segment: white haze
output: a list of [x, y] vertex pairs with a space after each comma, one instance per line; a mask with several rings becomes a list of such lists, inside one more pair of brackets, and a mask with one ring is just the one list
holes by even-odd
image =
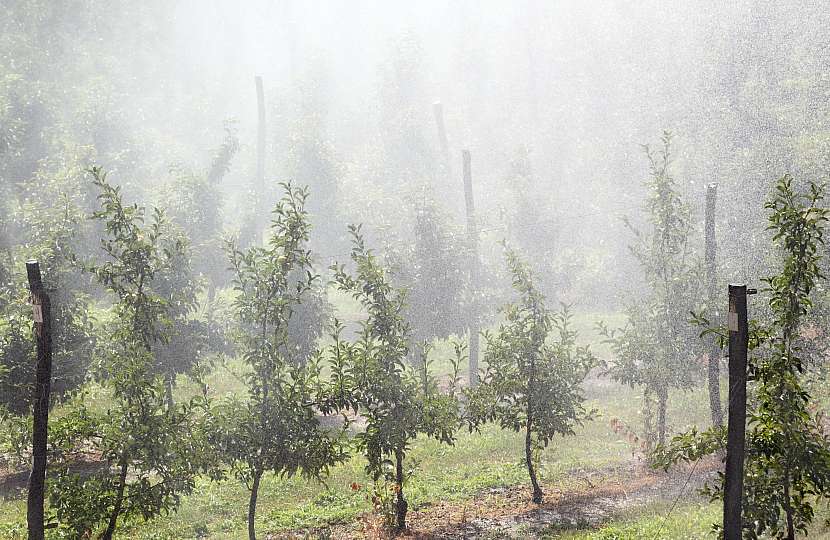
[[[104, 63], [62, 52], [79, 73], [102, 79], [102, 96], [126, 128], [142, 133], [140, 160], [160, 177], [172, 161], [202, 164], [221, 139], [224, 119], [236, 120], [242, 145], [225, 187], [230, 215], [245, 202], [243, 194], [253, 178], [256, 142], [255, 75], [264, 77], [269, 135], [268, 180], [285, 180], [286, 132], [304, 105], [309, 106], [339, 165], [342, 221], [363, 221], [375, 231], [396, 229], [397, 202], [429, 182], [443, 205], [459, 219], [463, 214], [459, 151], [471, 150], [477, 203], [488, 260], [497, 261], [505, 214], [512, 205], [506, 180], [509, 164], [519, 148], [529, 147], [538, 198], [546, 209], [545, 227], [555, 228], [560, 259], [579, 252], [577, 264], [616, 269], [597, 273], [597, 281], [569, 287], [563, 298], [587, 304], [627, 294], [636, 271], [626, 251], [630, 238], [619, 216], [639, 217], [648, 165], [639, 145], [658, 142], [663, 129], [676, 134], [675, 173], [693, 207], [700, 211], [705, 183], [720, 183], [719, 231], [722, 250], [738, 249], [730, 277], [749, 279], [743, 222], [756, 231], [758, 205], [772, 180], [787, 171], [819, 179], [828, 168], [828, 107], [817, 107], [830, 97], [829, 14], [823, 2], [614, 1], [499, 1], [415, 2], [353, 1], [215, 2], [211, 1], [149, 2], [123, 10], [116, 25], [84, 38], [110, 40], [113, 61]], [[404, 107], [429, 150], [439, 156], [431, 104], [443, 102], [454, 174], [447, 179], [428, 163], [426, 178], [399, 178], [381, 165], [385, 142], [383, 124], [389, 108]], [[390, 95], [398, 96], [400, 103], [382, 103]]]

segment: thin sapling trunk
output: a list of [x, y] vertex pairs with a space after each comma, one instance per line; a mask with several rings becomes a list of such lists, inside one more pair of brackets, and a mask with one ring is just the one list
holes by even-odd
[[665, 443], [666, 435], [666, 415], [668, 392], [666, 389], [661, 389], [658, 393], [657, 429], [657, 442], [661, 445]]
[[112, 540], [113, 535], [116, 528], [118, 517], [120, 516], [122, 509], [128, 469], [128, 458], [125, 451], [120, 461], [120, 467], [119, 480], [115, 503], [106, 529], [100, 538], [103, 540]]
[[532, 501], [537, 504], [541, 504], [543, 497], [543, 492], [539, 484], [533, 462], [532, 441], [532, 420], [530, 414], [530, 406], [528, 406], [528, 418], [525, 436], [525, 452], [526, 462], [533, 490]]
[[396, 464], [396, 481], [397, 485], [396, 498], [396, 504], [395, 508], [396, 512], [396, 530], [401, 531], [406, 530], [406, 516], [408, 509], [408, 504], [405, 498], [403, 487], [404, 480], [403, 461], [404, 455], [402, 451], [399, 450], [395, 452]]
[[249, 540], [256, 540], [255, 523], [256, 506], [257, 504], [258, 492], [263, 471], [261, 470], [256, 470], [253, 475], [248, 508], [248, 532]]

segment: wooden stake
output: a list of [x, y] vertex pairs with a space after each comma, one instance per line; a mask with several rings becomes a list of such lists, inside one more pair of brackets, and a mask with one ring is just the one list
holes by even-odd
[[479, 343], [479, 316], [478, 303], [480, 264], [479, 251], [479, 235], [474, 205], [471, 170], [471, 156], [469, 150], [462, 150], [463, 177], [467, 218], [467, 228], [471, 252], [470, 271], [471, 303], [468, 318], [469, 348], [469, 387], [475, 387], [478, 383]]
[[745, 444], [746, 416], [746, 383], [748, 338], [747, 294], [755, 293], [743, 284], [730, 284], [728, 288], [729, 300], [728, 320], [729, 336], [729, 396], [727, 450], [725, 470], [723, 525], [724, 533], [724, 540], [742, 540], [742, 502]]
[[[715, 213], [717, 193], [717, 184], [711, 183], [706, 186], [705, 231], [705, 260], [709, 305], [713, 310], [717, 303], [716, 245], [715, 226]], [[723, 426], [723, 415], [721, 406], [720, 385], [720, 360], [721, 350], [714, 336], [710, 336], [710, 344], [708, 366], [708, 383], [711, 417], [714, 426], [719, 427]], [[713, 312], [713, 320], [717, 320], [718, 312]]]
[[258, 117], [258, 127], [257, 158], [255, 198], [256, 202], [256, 234], [261, 235], [260, 229], [265, 219], [264, 213], [262, 205], [266, 197], [265, 188], [265, 162], [266, 140], [266, 119], [264, 94], [262, 78], [256, 75], [255, 80], [257, 97]]
[[28, 260], [26, 264], [28, 280], [33, 304], [34, 332], [37, 344], [36, 380], [33, 395], [32, 470], [29, 478], [27, 508], [28, 540], [44, 540], [44, 490], [47, 462], [48, 422], [52, 364], [51, 312], [50, 299], [43, 287], [39, 265], [36, 260]]

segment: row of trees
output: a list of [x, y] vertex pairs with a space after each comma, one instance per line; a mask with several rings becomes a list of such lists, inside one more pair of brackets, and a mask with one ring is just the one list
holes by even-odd
[[[743, 537], [753, 539], [765, 537], [796, 539], [796, 534], [807, 535], [816, 504], [822, 499], [830, 498], [830, 439], [821, 414], [813, 404], [811, 377], [824, 362], [827, 348], [820, 335], [809, 331], [816, 316], [824, 311], [822, 285], [825, 279], [823, 271], [825, 228], [829, 210], [823, 206], [824, 187], [811, 182], [801, 191], [791, 176], [779, 180], [765, 206], [777, 260], [774, 274], [762, 280], [768, 305], [757, 309], [761, 316], [750, 322], [748, 380], [748, 404], [743, 506]], [[675, 437], [655, 452], [656, 464], [665, 468], [682, 461], [696, 461], [710, 455], [722, 453], [726, 445], [726, 431], [721, 425], [702, 431], [694, 429]], [[728, 329], [711, 324], [704, 316], [698, 315], [695, 320], [705, 329], [703, 333], [719, 336], [722, 345], [728, 338]], [[714, 500], [723, 498], [725, 477], [720, 475], [702, 490]]]
[[[754, 308], [759, 317], [751, 322], [749, 344], [751, 355], [748, 368], [749, 402], [743, 502], [743, 537], [750, 538], [770, 537], [791, 539], [807, 534], [818, 500], [830, 497], [830, 437], [817, 406], [810, 401], [825, 377], [827, 337], [822, 327], [826, 321], [827, 302], [824, 284], [826, 263], [824, 233], [829, 211], [823, 206], [825, 187], [811, 182], [801, 188], [789, 174], [776, 183], [765, 204], [773, 249], [768, 255], [771, 277], [761, 278], [768, 305]], [[717, 395], [713, 399], [713, 427], [700, 431], [696, 428], [667, 440], [666, 411], [670, 390], [690, 390], [701, 378], [701, 361], [712, 338], [723, 348], [728, 340], [728, 330], [720, 325], [717, 306], [707, 304], [702, 259], [692, 244], [694, 228], [689, 206], [683, 201], [671, 172], [671, 135], [665, 134], [658, 152], [645, 148], [652, 172], [646, 184], [649, 194], [645, 207], [651, 226], [645, 233], [626, 221], [636, 240], [630, 249], [642, 267], [647, 292], [625, 309], [626, 324], [617, 330], [600, 323], [599, 329], [614, 355], [604, 371], [617, 381], [643, 389], [645, 434], [655, 466], [667, 468], [681, 461], [695, 461], [716, 453], [722, 455], [726, 445], [726, 429], [716, 421]], [[705, 486], [703, 493], [714, 499], [724, 498], [724, 475]], [[703, 326], [702, 334], [694, 325]]]
[[[331, 345], [320, 350], [315, 343], [321, 332], [306, 324], [301, 333], [292, 321], [311, 305], [319, 305], [320, 286], [308, 245], [311, 227], [306, 209], [307, 190], [285, 183], [283, 197], [275, 207], [265, 245], [241, 248], [231, 241], [225, 246], [233, 277], [231, 342], [246, 366], [244, 395], [213, 399], [203, 384], [203, 392], [179, 403], [173, 398], [176, 375], [184, 371], [200, 383], [204, 370], [197, 369], [210, 349], [210, 327], [196, 317], [202, 286], [194, 271], [191, 243], [160, 209], [125, 203], [121, 189], [111, 184], [101, 168], [90, 170], [100, 206], [90, 217], [101, 226], [100, 255], [87, 261], [67, 250], [65, 268], [77, 269], [108, 291], [109, 307], [94, 340], [86, 343], [92, 352], [86, 368], [112, 399], [105, 412], [72, 397], [64, 403], [64, 413], [50, 425], [50, 516], [63, 531], [79, 538], [97, 531], [108, 540], [125, 519], [148, 519], [176, 508], [201, 474], [217, 480], [232, 476], [249, 488], [248, 529], [253, 539], [259, 485], [265, 473], [321, 479], [332, 466], [348, 458], [353, 450], [363, 454], [378, 492], [391, 485], [395, 496], [385, 510], [390, 527], [404, 529], [408, 507], [404, 489], [408, 474], [405, 462], [412, 440], [423, 435], [451, 445], [461, 426], [476, 430], [489, 420], [526, 435], [526, 463], [537, 503], [543, 498], [534, 466], [539, 448], [547, 446], [556, 434], [568, 434], [587, 416], [579, 386], [595, 360], [587, 348], [579, 347], [569, 326], [570, 312], [549, 312], [526, 264], [509, 248], [506, 254], [518, 299], [505, 307], [505, 322], [487, 338], [486, 368], [476, 389], [462, 387], [458, 374], [464, 359], [464, 344], [456, 343], [455, 373], [447, 383], [433, 375], [426, 349], [413, 361], [414, 336], [425, 342], [436, 330], [414, 331], [406, 289], [394, 285], [391, 273], [365, 243], [360, 227], [351, 227], [352, 247], [350, 265], [332, 267], [334, 286], [358, 300], [365, 316], [355, 337], [346, 339], [343, 324], [336, 320], [331, 323]], [[77, 464], [83, 455], [97, 463], [94, 471], [78, 472]], [[79, 314], [93, 307], [88, 298], [74, 307]], [[57, 340], [55, 348], [73, 356], [79, 353]], [[343, 424], [322, 420], [343, 416]], [[43, 263], [52, 278], [49, 258]], [[53, 280], [51, 286], [72, 286]], [[57, 318], [59, 329], [67, 322]]]
[[[332, 268], [334, 286], [358, 300], [365, 316], [355, 337], [346, 340], [341, 322], [331, 323], [331, 346], [317, 348], [326, 317], [320, 283], [308, 245], [311, 228], [306, 210], [307, 190], [285, 184], [264, 245], [242, 248], [231, 242], [225, 246], [233, 278], [232, 324], [227, 336], [246, 365], [246, 394], [215, 401], [206, 391], [179, 404], [173, 399], [176, 376], [186, 372], [199, 382], [215, 328], [196, 317], [202, 291], [189, 241], [161, 210], [128, 204], [100, 168], [91, 171], [100, 207], [90, 216], [99, 224], [101, 256], [84, 259], [71, 249], [72, 217], [51, 237], [43, 258], [53, 285], [73, 295], [57, 310], [57, 358], [88, 358], [75, 385], [86, 371], [112, 395], [112, 406], [105, 412], [90, 409], [80, 400], [69, 400], [66, 414], [52, 424], [51, 514], [63, 529], [81, 537], [99, 529], [109, 539], [124, 518], [148, 518], [175, 509], [200, 474], [218, 480], [231, 475], [250, 489], [248, 521], [252, 539], [260, 481], [266, 473], [321, 478], [354, 450], [361, 452], [378, 491], [393, 485], [394, 499], [385, 509], [389, 525], [400, 530], [406, 526], [405, 462], [411, 441], [421, 434], [452, 445], [458, 428], [477, 429], [486, 421], [525, 434], [525, 459], [536, 503], [544, 497], [535, 470], [539, 451], [558, 434], [568, 434], [592, 413], [584, 409], [580, 383], [598, 363], [588, 349], [577, 345], [568, 309], [551, 313], [528, 265], [508, 247], [506, 260], [517, 298], [504, 307], [503, 322], [486, 337], [485, 367], [478, 388], [462, 388], [457, 377], [465, 347], [457, 343], [456, 373], [445, 383], [431, 374], [425, 343], [441, 335], [442, 328], [418, 327], [436, 305], [414, 303], [368, 246], [359, 227], [352, 227], [351, 263]], [[824, 494], [827, 442], [808, 404], [799, 373], [805, 370], [800, 332], [821, 273], [819, 247], [823, 240], [822, 190], [814, 185], [805, 200], [785, 177], [769, 204], [771, 228], [787, 254], [781, 274], [769, 280], [771, 322], [756, 327], [752, 343], [770, 348], [753, 367], [759, 402], [770, 401], [753, 415], [752, 450], [762, 465], [748, 484], [755, 533], [804, 530], [812, 516], [811, 496]], [[666, 407], [670, 388], [690, 388], [702, 371], [690, 361], [703, 349], [685, 315], [702, 296], [697, 262], [690, 245], [691, 219], [670, 175], [670, 136], [658, 153], [649, 152], [651, 234], [635, 233], [640, 242], [633, 247], [651, 292], [627, 311], [627, 325], [619, 331], [601, 327], [616, 354], [606, 371], [618, 381], [642, 387], [646, 400], [647, 433], [662, 444], [666, 436]], [[701, 435], [694, 433], [677, 438], [659, 463], [696, 458], [719, 447], [722, 431], [716, 428]], [[110, 309], [96, 333], [87, 314], [92, 301], [68, 281], [87, 275], [109, 292]], [[27, 354], [25, 296], [8, 286], [4, 307], [17, 304], [20, 339], [3, 344], [3, 355]], [[445, 241], [431, 220], [424, 219], [416, 255], [429, 256], [429, 244]], [[84, 453], [101, 463], [93, 473], [78, 474], [75, 464]], [[414, 296], [428, 299], [442, 288], [434, 278]], [[344, 414], [345, 424], [333, 426], [322, 418]], [[422, 277], [431, 267], [422, 263], [413, 274]], [[365, 424], [351, 440], [355, 418]], [[822, 352], [811, 339], [808, 357]]]

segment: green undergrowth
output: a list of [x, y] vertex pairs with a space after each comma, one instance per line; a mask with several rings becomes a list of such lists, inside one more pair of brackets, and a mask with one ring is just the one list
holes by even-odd
[[670, 501], [660, 501], [625, 511], [614, 517], [612, 521], [595, 528], [580, 530], [565, 530], [554, 527], [545, 530], [541, 537], [545, 539], [584, 540], [699, 540], [716, 538], [711, 531], [712, 524], [720, 519], [720, 509], [718, 505], [701, 502], [683, 502], [672, 509]]
[[[459, 432], [455, 446], [449, 447], [421, 437], [410, 448], [408, 466], [415, 467], [415, 475], [405, 487], [412, 508], [424, 507], [438, 502], [467, 500], [489, 489], [528, 484], [527, 474], [523, 464], [523, 437], [488, 425], [479, 433]], [[579, 428], [574, 436], [556, 439], [541, 454], [540, 473], [545, 485], [563, 490], [601, 484], [605, 478], [632, 467], [632, 446], [609, 428], [610, 418], [620, 418], [637, 431], [642, 424], [640, 392], [595, 376], [586, 385], [587, 405], [596, 410], [596, 417]], [[363, 457], [355, 454], [349, 461], [332, 469], [324, 484], [294, 478], [264, 477], [260, 491], [256, 527], [264, 533], [303, 529], [323, 529], [334, 524], [351, 523], [370, 508], [370, 481], [365, 474]], [[214, 538], [241, 539], [247, 538], [245, 520], [248, 497], [247, 489], [235, 480], [215, 482], [200, 478], [192, 495], [184, 497], [177, 513], [161, 517], [150, 523], [124, 523], [118, 537], [132, 539]], [[708, 425], [707, 395], [703, 389], [672, 395], [667, 423], [676, 431], [694, 424]], [[208, 378], [211, 396], [218, 397], [239, 392], [242, 366], [236, 359], [225, 359]], [[25, 531], [25, 501], [19, 497], [0, 501], [0, 538], [21, 538]], [[632, 514], [609, 526], [625, 534], [649, 526], [649, 516]], [[448, 373], [450, 346], [441, 344], [435, 349], [437, 371]], [[92, 387], [85, 400], [92, 407], [106, 407], [109, 397]], [[688, 507], [678, 515], [705, 521], [707, 528], [712, 519], [707, 510]], [[185, 399], [197, 386], [180, 377], [177, 393], [178, 399]], [[581, 316], [579, 323], [589, 341], [593, 336], [591, 328], [596, 316]], [[583, 536], [573, 538], [634, 538], [638, 536]], [[584, 534], [607, 534], [602, 529]]]

